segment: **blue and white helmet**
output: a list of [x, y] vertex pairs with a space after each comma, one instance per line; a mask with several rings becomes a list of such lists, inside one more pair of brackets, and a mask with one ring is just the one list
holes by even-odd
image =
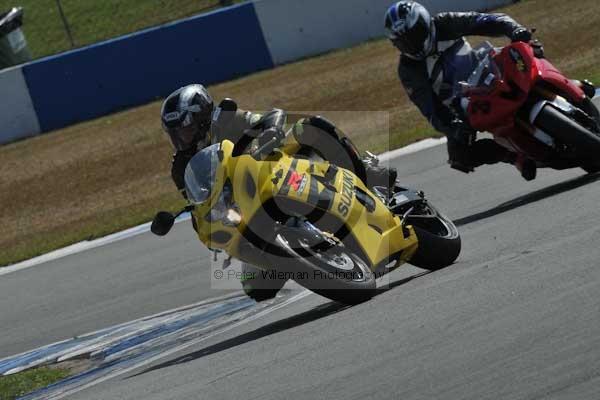
[[432, 54], [435, 48], [435, 25], [433, 19], [427, 9], [417, 2], [409, 1], [398, 1], [387, 9], [385, 16], [385, 27], [389, 38], [392, 42], [403, 54], [414, 59], [421, 60]]

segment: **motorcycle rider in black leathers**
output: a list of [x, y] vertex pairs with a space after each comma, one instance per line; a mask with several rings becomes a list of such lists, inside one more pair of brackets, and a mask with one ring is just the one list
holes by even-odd
[[[287, 113], [277, 108], [262, 114], [241, 110], [232, 99], [224, 99], [215, 109], [212, 97], [203, 85], [193, 84], [181, 88], [169, 95], [162, 105], [161, 118], [163, 129], [175, 149], [172, 162], [171, 175], [178, 190], [186, 198], [184, 175], [187, 164], [196, 153], [207, 146], [227, 139], [235, 143], [256, 139], [259, 145], [281, 140], [285, 137], [284, 127], [287, 121]], [[348, 138], [340, 136], [332, 123], [321, 117], [314, 116], [299, 119], [294, 125], [291, 131], [297, 141], [302, 145], [311, 148], [329, 161], [342, 167], [354, 170], [369, 186], [392, 186], [396, 179], [396, 171], [373, 165], [371, 159], [361, 160], [357, 150]], [[274, 297], [285, 282], [269, 280], [255, 267], [243, 264], [242, 287], [251, 298], [262, 300]], [[192, 219], [194, 226], [197, 222]]]
[[411, 1], [399, 1], [392, 5], [385, 14], [385, 26], [390, 40], [401, 52], [398, 71], [400, 79], [409, 97], [436, 130], [446, 135], [449, 158], [449, 163], [452, 168], [468, 173], [480, 165], [506, 162], [517, 165], [526, 181], [536, 177], [536, 166], [534, 161], [526, 159], [517, 159], [516, 155], [490, 139], [475, 140], [477, 132], [469, 125], [454, 95], [458, 82], [465, 81], [476, 66], [477, 61], [470, 45], [464, 36], [475, 35], [496, 37], [505, 36], [512, 40], [529, 42], [533, 36], [530, 31], [505, 14], [489, 14], [473, 12], [445, 12], [433, 16], [419, 3]]

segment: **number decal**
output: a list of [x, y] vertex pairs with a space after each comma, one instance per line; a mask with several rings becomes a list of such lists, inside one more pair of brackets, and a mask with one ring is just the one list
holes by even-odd
[[489, 114], [491, 111], [491, 102], [487, 101], [480, 100], [480, 101], [473, 102], [472, 105], [471, 112], [474, 114], [480, 114], [478, 113]]

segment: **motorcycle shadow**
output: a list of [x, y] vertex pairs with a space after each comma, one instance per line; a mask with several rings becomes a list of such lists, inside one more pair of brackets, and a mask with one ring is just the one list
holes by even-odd
[[310, 310], [269, 324], [238, 336], [223, 341], [199, 350], [153, 366], [126, 378], [128, 379], [154, 371], [173, 366], [183, 364], [238, 346], [287, 330], [300, 326], [338, 312], [351, 306], [346, 305], [334, 302], [330, 302], [316, 307]]
[[[331, 301], [299, 314], [276, 321], [254, 330], [196, 351], [150, 367], [130, 376], [124, 379], [133, 378], [154, 371], [186, 363], [238, 346], [284, 331], [300, 326], [305, 324], [340, 312], [353, 306], [343, 304]], [[377, 296], [420, 277], [430, 273], [430, 271], [426, 271], [402, 279], [391, 282], [385, 286], [377, 289]]]
[[482, 220], [493, 217], [520, 207], [581, 187], [595, 182], [600, 180], [600, 173], [596, 173], [582, 176], [544, 188], [516, 198], [485, 211], [474, 214], [470, 216], [464, 217], [453, 221], [457, 227], [463, 226]]
[[385, 285], [377, 287], [375, 297], [385, 293], [391, 290], [400, 286], [408, 283], [413, 280], [429, 274], [434, 271], [424, 271], [419, 273], [409, 276], [405, 278], [394, 281], [392, 281]]

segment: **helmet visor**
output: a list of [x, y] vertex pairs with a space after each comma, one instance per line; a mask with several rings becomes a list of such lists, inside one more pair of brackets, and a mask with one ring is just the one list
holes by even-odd
[[193, 145], [196, 129], [194, 125], [188, 125], [188, 126], [177, 128], [173, 128], [167, 129], [172, 143], [176, 150], [180, 151], [189, 149]]
[[164, 127], [176, 151], [180, 151], [187, 150], [196, 145], [200, 140], [204, 139], [209, 128], [210, 124], [202, 124], [201, 126], [193, 121], [187, 121], [192, 118], [186, 118], [182, 124], [178, 126], [169, 126], [165, 124]]
[[422, 58], [427, 56], [427, 52], [431, 50], [432, 37], [431, 39], [432, 31], [431, 21], [426, 19], [423, 15], [420, 15], [413, 27], [412, 27], [403, 33], [390, 32], [388, 36], [393, 43], [401, 52], [414, 57]]

